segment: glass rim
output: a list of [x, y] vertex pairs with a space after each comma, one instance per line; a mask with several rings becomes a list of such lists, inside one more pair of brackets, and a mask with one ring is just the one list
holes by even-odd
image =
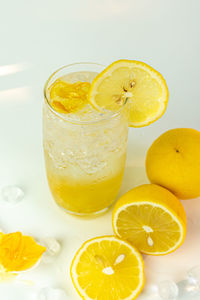
[[52, 113], [53, 113], [58, 117], [66, 122], [73, 124], [82, 125], [86, 125], [95, 124], [103, 122], [108, 121], [115, 118], [120, 115], [123, 109], [126, 105], [128, 101], [128, 98], [126, 98], [123, 104], [117, 112], [114, 112], [110, 115], [105, 117], [98, 120], [84, 121], [76, 120], [65, 117], [60, 113], [55, 110], [51, 105], [49, 100], [50, 100], [47, 94], [48, 85], [51, 79], [59, 72], [66, 68], [75, 66], [84, 65], [89, 65], [93, 66], [106, 67], [103, 65], [98, 63], [92, 62], [77, 62], [75, 63], [69, 64], [61, 67], [54, 71], [47, 80], [44, 86], [43, 91], [45, 101], [47, 104]]

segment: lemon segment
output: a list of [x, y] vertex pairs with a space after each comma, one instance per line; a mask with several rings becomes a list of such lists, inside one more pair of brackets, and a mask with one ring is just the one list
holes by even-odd
[[129, 126], [138, 127], [146, 126], [160, 118], [164, 113], [167, 106], [169, 95], [167, 85], [161, 74], [145, 63], [139, 61], [123, 60], [119, 60], [109, 66], [94, 79], [90, 89], [88, 98], [91, 104], [98, 110], [105, 110], [118, 111], [123, 106], [126, 101], [128, 101], [130, 107]]
[[113, 236], [106, 236], [102, 237], [99, 237], [85, 242], [81, 248], [78, 251], [75, 256], [71, 266], [71, 276], [75, 287], [82, 298], [86, 300], [92, 299], [105, 300], [109, 299], [110, 300], [132, 300], [136, 298], [142, 289], [144, 284], [144, 266], [142, 258], [139, 252], [127, 242]]
[[58, 80], [54, 82], [50, 89], [50, 93], [51, 105], [57, 112], [64, 113], [73, 113], [79, 110], [88, 103], [88, 92], [90, 87], [90, 83], [86, 82], [80, 82], [80, 81], [73, 83], [69, 83], [58, 79]]
[[113, 213], [113, 228], [116, 235], [128, 241], [144, 254], [163, 255], [174, 251], [183, 243], [185, 238], [187, 225], [186, 216], [184, 208], [180, 201], [169, 191], [159, 186], [152, 184], [146, 184], [133, 189], [121, 197], [115, 206]]

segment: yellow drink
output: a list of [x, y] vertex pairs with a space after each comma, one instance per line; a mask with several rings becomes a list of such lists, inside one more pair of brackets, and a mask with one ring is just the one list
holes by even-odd
[[58, 205], [65, 209], [68, 212], [80, 215], [86, 215], [103, 211], [109, 207], [116, 198], [122, 181], [124, 171], [126, 156], [126, 149], [128, 128], [127, 113], [127, 107], [124, 106], [118, 113], [107, 112], [103, 113], [97, 111], [87, 104], [77, 112], [65, 114], [56, 112], [50, 105], [49, 92], [49, 88], [56, 79], [60, 77], [67, 82], [71, 82], [82, 81], [91, 82], [101, 68], [100, 66], [92, 64], [77, 64], [62, 69], [53, 75], [47, 83], [45, 90], [45, 98], [43, 114], [43, 126], [44, 148], [47, 176], [50, 188], [53, 196]]
[[[110, 206], [110, 205], [116, 197], [118, 193], [121, 183], [123, 175], [123, 165], [121, 172], [112, 177], [99, 181], [93, 180], [91, 179], [86, 182], [86, 181], [75, 180], [73, 181], [66, 176], [48, 172], [48, 180], [50, 188], [55, 200], [60, 206], [64, 208], [68, 211], [72, 211], [81, 214], [87, 214], [96, 212], [101, 211]], [[48, 162], [47, 167], [48, 169]]]

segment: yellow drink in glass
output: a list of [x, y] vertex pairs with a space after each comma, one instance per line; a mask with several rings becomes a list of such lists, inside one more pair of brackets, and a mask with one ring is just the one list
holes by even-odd
[[88, 103], [78, 111], [71, 113], [60, 113], [54, 110], [51, 105], [50, 90], [53, 83], [58, 79], [71, 83], [79, 81], [91, 83], [94, 78], [103, 68], [101, 65], [89, 63], [81, 63], [67, 66], [60, 69], [53, 74], [46, 83], [44, 91], [45, 98], [43, 112], [43, 142], [47, 176], [50, 189], [57, 204], [63, 208], [68, 212], [78, 215], [87, 215], [99, 213], [109, 208], [116, 198], [119, 191], [123, 176], [125, 165], [128, 128], [128, 106], [125, 104], [117, 113], [106, 111], [102, 113], [97, 111]]

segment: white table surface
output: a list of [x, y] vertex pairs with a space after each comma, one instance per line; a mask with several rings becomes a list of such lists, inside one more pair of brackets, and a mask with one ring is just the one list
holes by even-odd
[[[25, 192], [25, 199], [17, 205], [11, 206], [0, 200], [0, 227], [6, 232], [20, 231], [38, 238], [49, 236], [55, 237], [62, 242], [62, 251], [53, 264], [49, 265], [40, 264], [36, 269], [25, 273], [14, 283], [0, 284], [0, 300], [29, 300], [32, 293], [41, 287], [50, 286], [66, 288], [68, 299], [76, 300], [80, 299], [73, 288], [69, 274], [70, 263], [75, 252], [85, 240], [99, 235], [112, 234], [111, 219], [111, 212], [96, 219], [82, 220], [63, 213], [54, 203], [50, 194], [46, 180], [42, 149], [41, 112], [43, 98], [42, 91], [44, 83], [50, 74], [59, 67], [73, 62], [88, 61], [97, 62], [107, 65], [120, 58], [134, 59], [145, 61], [161, 72], [166, 78], [170, 93], [170, 99], [167, 111], [162, 119], [148, 127], [139, 129], [130, 129], [129, 133], [127, 165], [120, 194], [140, 184], [148, 182], [145, 174], [144, 165], [146, 151], [154, 139], [169, 128], [182, 127], [192, 127], [200, 130], [200, 101], [199, 82], [200, 62], [199, 58], [200, 48], [200, 16], [200, 1], [196, 0], [94, 0], [34, 0], [2, 1], [0, 12], [0, 180], [0, 187], [15, 184], [23, 188]], [[187, 269], [199, 263], [200, 241], [200, 198], [183, 202], [189, 219], [188, 232], [184, 245], [174, 253], [166, 256], [157, 257], [145, 256], [146, 282], [146, 291], [152, 285], [164, 279], [180, 280], [184, 277]], [[33, 285], [26, 284], [21, 280], [33, 280]], [[147, 299], [145, 290], [138, 299]]]

